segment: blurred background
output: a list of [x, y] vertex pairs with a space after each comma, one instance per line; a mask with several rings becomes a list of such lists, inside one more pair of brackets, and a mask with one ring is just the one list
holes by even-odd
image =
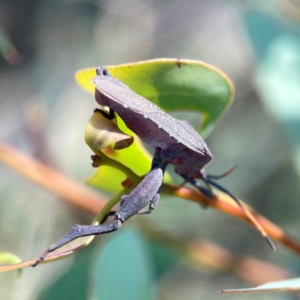
[[[91, 152], [83, 139], [85, 127], [96, 105], [94, 99], [78, 87], [74, 80], [74, 73], [81, 68], [117, 64], [162, 57], [197, 59], [216, 66], [225, 72], [234, 82], [236, 89], [235, 101], [206, 140], [215, 158], [208, 168], [209, 173], [221, 173], [233, 164], [238, 166], [238, 170], [221, 182], [224, 186], [293, 236], [299, 239], [300, 116], [300, 2], [296, 0], [243, 1], [225, 0], [156, 1], [130, 0], [50, 1], [38, 0], [1, 0], [0, 5], [0, 139], [82, 183], [93, 171], [90, 159]], [[165, 299], [215, 299], [241, 297], [219, 295], [221, 289], [249, 287], [269, 281], [272, 272], [297, 277], [300, 271], [299, 256], [279, 245], [275, 254], [271, 251], [258, 232], [243, 222], [211, 209], [203, 209], [194, 203], [164, 196], [155, 212], [150, 216], [133, 218], [119, 231], [111, 235], [99, 237], [86, 249], [62, 261], [26, 269], [20, 278], [13, 272], [0, 274], [0, 299], [11, 300], [44, 299]], [[0, 166], [0, 251], [12, 251], [24, 259], [35, 257], [68, 231], [76, 223], [89, 224], [94, 216], [71, 206], [4, 166]], [[170, 241], [168, 237], [183, 239], [189, 243], [202, 243], [198, 254], [204, 253], [203, 263], [195, 262]], [[296, 294], [257, 294], [258, 299], [298, 299]], [[245, 264], [236, 266], [233, 262], [244, 257], [248, 259]], [[215, 264], [206, 262], [211, 252]], [[241, 299], [253, 299], [254, 295], [243, 295]], [[223, 268], [224, 260], [229, 266]]]

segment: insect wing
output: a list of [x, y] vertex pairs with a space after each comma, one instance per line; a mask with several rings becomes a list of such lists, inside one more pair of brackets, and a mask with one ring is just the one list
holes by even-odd
[[[206, 144], [193, 127], [185, 121], [178, 120], [167, 114], [154, 104], [136, 93], [122, 83], [121, 83], [114, 78], [109, 76], [95, 76], [92, 81], [97, 90], [112, 101], [129, 109], [136, 113], [140, 114], [156, 125], [170, 137], [202, 155], [206, 155]], [[117, 108], [116, 111], [118, 113]]]
[[114, 81], [109, 80], [110, 77], [96, 76], [92, 81], [95, 87], [99, 92], [113, 101], [137, 113], [144, 115], [149, 112], [158, 113], [163, 113], [161, 109], [143, 97], [139, 95], [127, 87], [118, 84]]

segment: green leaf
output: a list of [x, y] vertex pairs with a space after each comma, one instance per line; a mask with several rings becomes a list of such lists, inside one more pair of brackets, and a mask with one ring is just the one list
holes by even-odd
[[199, 61], [167, 59], [162, 59], [137, 63], [130, 65], [124, 65], [108, 67], [111, 74], [126, 84], [133, 90], [157, 105], [164, 111], [178, 111], [182, 110], [198, 112], [203, 115], [203, 121], [198, 131], [202, 136], [206, 136], [221, 115], [232, 102], [233, 92], [233, 86], [230, 80], [221, 71], [214, 67]]
[[243, 293], [253, 293], [272, 292], [293, 291], [300, 290], [300, 278], [296, 278], [296, 279], [285, 280], [281, 281], [268, 283], [258, 286], [254, 288], [236, 289], [227, 290], [223, 290], [222, 293], [232, 294]]
[[[215, 123], [232, 102], [234, 93], [234, 88], [230, 79], [220, 70], [215, 67], [200, 61], [183, 59], [182, 60], [172, 59], [156, 59], [145, 61], [114, 66], [108, 66], [110, 73], [128, 86], [134, 91], [156, 104], [165, 111], [186, 110], [196, 111], [203, 115], [204, 119], [198, 131], [204, 136], [210, 131]], [[76, 72], [76, 79], [79, 85], [88, 91], [94, 93], [94, 87], [90, 81], [95, 76], [95, 68], [91, 68]]]
[[21, 260], [17, 255], [16, 255], [10, 252], [0, 252], [0, 264], [16, 264], [22, 261]]
[[[16, 255], [10, 252], [0, 252], [0, 264], [8, 265], [12, 265], [20, 263], [23, 260]], [[21, 270], [17, 270], [19, 276], [20, 274], [21, 276]]]
[[94, 269], [92, 273], [91, 298], [92, 299], [138, 300], [142, 299], [147, 300], [155, 299], [153, 288], [154, 284], [153, 273], [151, 267], [150, 259], [145, 249], [147, 249], [142, 237], [136, 231], [130, 230], [124, 230], [113, 235], [113, 236], [98, 253], [96, 260], [93, 265]]
[[[163, 110], [167, 112], [185, 110], [199, 113], [202, 117], [202, 121], [200, 126], [197, 130], [202, 136], [206, 136], [210, 132], [217, 121], [230, 105], [232, 103], [234, 92], [233, 84], [227, 76], [218, 69], [203, 62], [191, 60], [163, 59], [145, 61], [115, 66], [108, 66], [110, 73], [128, 86], [134, 91], [156, 104]], [[111, 157], [124, 164], [139, 176], [146, 174], [149, 170], [151, 165], [151, 156], [143, 146], [138, 137], [134, 136], [135, 142], [128, 148], [119, 151], [111, 150], [105, 153]], [[113, 176], [101, 168], [86, 182], [94, 186], [111, 191], [120, 191], [120, 181], [117, 182]], [[95, 76], [95, 68], [78, 71], [76, 75], [76, 79], [80, 86], [94, 94], [94, 88], [90, 80]], [[119, 117], [118, 122], [119, 128], [127, 134], [134, 135], [123, 123]], [[108, 178], [110, 179], [109, 189], [102, 183]], [[172, 182], [171, 177], [167, 174], [165, 177], [165, 182]]]

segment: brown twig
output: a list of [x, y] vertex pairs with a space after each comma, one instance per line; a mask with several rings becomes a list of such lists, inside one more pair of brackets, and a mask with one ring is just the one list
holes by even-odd
[[57, 171], [32, 158], [18, 150], [6, 144], [0, 143], [0, 162], [13, 169], [40, 186], [41, 186], [59, 196], [66, 201], [90, 212], [95, 213], [99, 212], [105, 204], [108, 199], [84, 185], [77, 182]]
[[[175, 196], [198, 203], [202, 205], [207, 205], [221, 211], [225, 213], [243, 220], [253, 225], [249, 219], [242, 209], [236, 205], [230, 197], [223, 193], [219, 193], [218, 196], [213, 198], [208, 201], [204, 195], [194, 190], [185, 187], [177, 188], [176, 186], [164, 184], [162, 192], [168, 194]], [[242, 204], [252, 213], [255, 218], [261, 225], [269, 235], [271, 238], [284, 245], [298, 254], [300, 254], [300, 243], [293, 238], [289, 236], [278, 226], [263, 216], [259, 214], [249, 206], [244, 203]]]
[[[59, 172], [39, 162], [10, 146], [0, 143], [0, 162], [1, 162], [20, 173], [29, 179], [63, 198], [65, 200], [81, 208], [96, 214], [101, 210], [107, 200], [105, 197], [63, 175]], [[163, 184], [162, 192], [174, 196], [195, 202], [204, 205], [208, 205], [225, 213], [243, 220], [250, 223], [250, 221], [242, 209], [235, 204], [230, 197], [223, 193], [219, 193], [218, 196], [213, 198], [208, 202], [204, 195], [195, 190], [184, 187], [179, 187], [167, 184]], [[262, 226], [270, 236], [271, 238], [284, 245], [298, 254], [300, 254], [300, 245], [296, 240], [289, 236], [278, 226], [256, 212], [244, 203], [248, 210], [250, 210], [256, 219]]]
[[235, 256], [223, 247], [212, 242], [203, 240], [189, 241], [186, 237], [162, 232], [158, 227], [143, 220], [143, 222], [139, 222], [139, 228], [141, 228], [144, 234], [150, 238], [167, 245], [174, 250], [184, 254], [193, 265], [197, 264], [210, 270], [217, 272], [232, 272], [247, 282], [255, 285], [259, 285], [271, 281], [278, 281], [294, 277], [294, 274], [280, 267], [271, 264], [250, 256]]

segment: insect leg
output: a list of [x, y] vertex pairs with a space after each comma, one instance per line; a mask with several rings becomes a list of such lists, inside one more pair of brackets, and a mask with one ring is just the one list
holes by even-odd
[[105, 223], [110, 216], [114, 216], [115, 215], [117, 211], [110, 211], [110, 213], [109, 211], [101, 222], [100, 224], [101, 224]]
[[155, 160], [152, 165], [152, 169], [132, 192], [128, 195], [121, 196], [121, 204], [117, 212], [110, 212], [115, 215], [114, 223], [109, 225], [100, 225], [96, 226], [92, 225], [75, 225], [68, 234], [47, 249], [33, 265], [34, 266], [44, 260], [48, 253], [52, 252], [73, 240], [81, 237], [109, 233], [117, 230], [124, 222], [137, 213], [152, 201], [157, 198], [163, 179], [165, 164], [160, 164], [158, 165]]
[[81, 237], [106, 233], [112, 232], [116, 230], [120, 227], [122, 223], [119, 219], [115, 218], [114, 223], [109, 225], [91, 226], [93, 225], [80, 225], [76, 224], [71, 230], [70, 232], [57, 242], [48, 248], [36, 261], [32, 266], [34, 267], [38, 265], [39, 263], [45, 259], [48, 254], [48, 253], [52, 252], [73, 240], [78, 238]]
[[149, 209], [147, 210], [142, 210], [137, 213], [138, 214], [149, 214], [153, 212], [153, 211], [156, 207], [159, 201], [160, 195], [160, 191], [158, 191], [158, 192], [150, 202], [149, 207]]
[[260, 232], [267, 242], [273, 251], [277, 250], [273, 242], [264, 229], [256, 219], [250, 211], [245, 208], [241, 201], [232, 194], [232, 193], [222, 186], [214, 181], [208, 176], [203, 176], [202, 179], [205, 182], [217, 188], [231, 197], [244, 212], [248, 218], [252, 223]]
[[[163, 174], [159, 174], [158, 178], [160, 178], [160, 175], [162, 175], [161, 179], [159, 188], [156, 191], [156, 192], [152, 198], [149, 202], [149, 209], [147, 210], [141, 210], [136, 213], [137, 214], [150, 214], [156, 207], [159, 201], [160, 197], [161, 187], [165, 170], [166, 168], [166, 162], [161, 159], [160, 154], [160, 150], [157, 150], [154, 155], [154, 157], [152, 161], [152, 167], [150, 172], [154, 171], [156, 169], [160, 170], [162, 173]], [[124, 195], [122, 198], [125, 197]]]
[[191, 184], [195, 187], [209, 199], [213, 197], [214, 196], [212, 192], [209, 188], [202, 186], [200, 182], [186, 175], [182, 175], [180, 176], [184, 178], [184, 180]]
[[206, 186], [204, 187], [200, 182], [195, 180], [195, 179], [188, 177], [190, 176], [185, 175], [181, 175], [185, 180], [187, 182], [193, 185], [194, 186], [202, 193], [206, 196], [205, 202], [202, 204], [200, 205], [204, 208], [207, 208], [209, 204], [209, 200], [214, 196], [211, 188], [210, 185], [209, 185], [205, 183]]
[[110, 109], [109, 108], [109, 113], [105, 111], [98, 108], [94, 109], [94, 112], [98, 112], [103, 115], [103, 116], [109, 120], [113, 120], [115, 118], [115, 114], [114, 110]]
[[206, 178], [213, 179], [217, 180], [225, 177], [229, 175], [237, 169], [237, 166], [232, 166], [232, 167], [228, 169], [228, 170], [223, 173], [219, 175], [206, 174], [203, 170], [202, 173]]

